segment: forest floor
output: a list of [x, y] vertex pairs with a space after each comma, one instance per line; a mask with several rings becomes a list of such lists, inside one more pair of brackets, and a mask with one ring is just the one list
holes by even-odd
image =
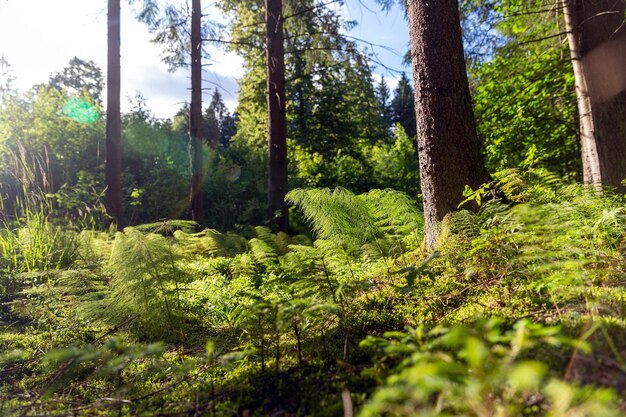
[[[626, 243], [626, 208], [622, 197], [607, 193], [603, 196], [544, 178], [529, 185], [509, 179], [503, 183], [512, 203], [486, 202], [478, 213], [461, 211], [444, 219], [437, 249], [433, 253], [421, 247], [421, 217], [415, 203], [400, 193], [376, 190], [358, 197], [346, 191], [308, 190], [289, 196], [313, 232], [290, 236], [261, 227], [249, 227], [236, 234], [208, 230], [194, 234], [190, 222], [172, 221], [128, 228], [121, 232], [76, 231], [49, 224], [21, 224], [21, 240], [13, 239], [13, 260], [0, 275], [0, 414], [10, 416], [177, 415], [368, 416], [626, 416]], [[12, 232], [7, 229], [2, 234], [5, 249]], [[44, 233], [34, 250], [38, 230]]]

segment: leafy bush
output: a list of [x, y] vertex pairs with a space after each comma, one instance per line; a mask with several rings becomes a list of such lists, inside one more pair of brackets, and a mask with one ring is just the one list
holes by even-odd
[[543, 344], [561, 346], [573, 345], [573, 341], [559, 335], [558, 327], [546, 327], [523, 320], [516, 323], [510, 331], [503, 330], [500, 320], [493, 319], [473, 327], [455, 326], [451, 328], [436, 327], [430, 330], [424, 328], [410, 329], [405, 333], [399, 332], [388, 333], [382, 338], [369, 337], [360, 344], [364, 347], [375, 347], [384, 354], [384, 360], [399, 363], [382, 387], [377, 389], [358, 415], [363, 417], [384, 415], [393, 416], [490, 416], [515, 417], [524, 415], [560, 417], [571, 416], [618, 416], [614, 393], [606, 389], [581, 388], [551, 376], [548, 364], [528, 356], [531, 350]]

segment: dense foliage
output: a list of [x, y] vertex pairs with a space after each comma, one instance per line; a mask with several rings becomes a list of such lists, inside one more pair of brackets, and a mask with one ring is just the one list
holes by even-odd
[[467, 50], [477, 120], [487, 164], [493, 170], [514, 167], [541, 167], [567, 177], [580, 179], [580, 149], [577, 127], [576, 103], [572, 68], [566, 44], [560, 7], [547, 7], [543, 1], [513, 2], [496, 1], [491, 4], [470, 0], [462, 2], [467, 17], [465, 21]]
[[[335, 415], [347, 407], [355, 407], [363, 415], [522, 415], [581, 416], [619, 415], [615, 391], [619, 386], [624, 304], [622, 237], [626, 228], [626, 215], [622, 196], [592, 196], [579, 186], [562, 184], [555, 176], [534, 171], [530, 177], [508, 170], [492, 185], [505, 191], [512, 204], [490, 201], [476, 214], [465, 211], [447, 217], [439, 250], [426, 259], [420, 248], [422, 219], [415, 203], [401, 192], [374, 190], [357, 196], [346, 190], [295, 190], [289, 195], [314, 234], [289, 236], [259, 226], [243, 235], [209, 230], [194, 234], [191, 222], [170, 221], [110, 232], [59, 230], [51, 247], [71, 249], [53, 264], [31, 249], [33, 241], [14, 239], [12, 234], [34, 230], [27, 218], [6, 228], [2, 238], [3, 248], [13, 248], [21, 262], [3, 264], [2, 375], [2, 414], [92, 414], [96, 408], [103, 415], [152, 413], [157, 408], [167, 415], [193, 413], [210, 415], [257, 414]], [[14, 266], [32, 263], [43, 262], [29, 273]]]

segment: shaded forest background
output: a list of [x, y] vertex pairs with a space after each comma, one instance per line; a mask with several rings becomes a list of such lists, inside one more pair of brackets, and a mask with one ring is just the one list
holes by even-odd
[[[320, 6], [286, 20], [286, 66], [289, 157], [289, 188], [342, 186], [356, 192], [389, 187], [417, 196], [420, 192], [417, 166], [413, 88], [405, 74], [401, 74], [396, 88], [390, 92], [384, 79], [375, 82], [367, 56], [357, 43], [341, 36], [342, 21], [335, 13]], [[502, 19], [503, 13], [516, 11], [513, 5], [503, 12], [466, 3], [465, 38], [467, 59], [476, 117], [486, 165], [492, 172], [505, 168], [545, 168], [573, 181], [582, 179], [573, 75], [564, 36], [546, 36], [559, 30], [559, 9]], [[57, 196], [55, 203], [69, 214], [86, 200], [61, 195], [70, 191], [89, 195], [89, 206], [102, 194], [104, 154], [102, 117], [89, 124], [68, 116], [67, 101], [73, 98], [87, 101], [95, 114], [104, 115], [102, 99], [104, 80], [101, 68], [77, 58], [51, 76], [48, 85], [34, 86], [32, 91], [20, 96], [11, 93], [10, 83], [3, 87], [4, 187], [10, 187], [20, 153], [32, 167], [35, 160], [48, 171], [44, 192]], [[219, 147], [205, 147], [203, 160], [206, 225], [225, 231], [239, 225], [262, 223], [265, 219], [266, 125], [264, 60], [258, 57], [264, 46], [262, 29], [245, 22], [256, 17], [240, 11], [232, 24], [232, 47], [244, 57], [248, 70], [240, 83], [240, 99], [235, 115], [228, 112], [218, 90], [204, 93], [212, 96], [203, 112], [203, 140]], [[123, 207], [129, 225], [185, 216], [184, 200], [188, 173], [187, 144], [189, 109], [187, 104], [168, 120], [156, 120], [138, 95], [129, 114], [123, 115]], [[5, 63], [6, 80], [10, 82], [10, 63]], [[42, 126], [26, 136], [25, 127]], [[14, 196], [17, 190], [6, 189], [6, 193]], [[248, 7], [238, 4], [225, 7]], [[168, 20], [158, 22], [167, 27]]]

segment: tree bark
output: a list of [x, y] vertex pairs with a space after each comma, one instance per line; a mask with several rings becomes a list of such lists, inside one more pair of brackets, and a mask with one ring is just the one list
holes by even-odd
[[467, 184], [474, 189], [491, 180], [482, 161], [472, 108], [462, 44], [459, 9], [456, 0], [407, 0], [407, 11], [409, 19], [417, 130], [417, 140], [425, 221], [425, 238], [427, 247], [431, 248], [435, 245], [437, 236], [437, 224], [447, 213], [456, 210], [463, 197], [462, 193]]
[[105, 197], [108, 214], [115, 219], [118, 231], [122, 229], [124, 225], [122, 206], [121, 181], [121, 127], [120, 104], [121, 75], [120, 64], [120, 25], [120, 0], [108, 0], [108, 14], [107, 18], [108, 26], [107, 42], [108, 46], [107, 57], [107, 101], [106, 124], [106, 145], [105, 182], [106, 186]]
[[576, 93], [577, 107], [579, 115], [579, 132], [581, 147], [581, 153], [583, 172], [583, 183], [591, 185], [601, 186], [600, 162], [596, 144], [595, 125], [593, 119], [589, 90], [584, 73], [583, 63], [581, 55], [579, 25], [572, 0], [563, 0], [562, 3], [565, 24], [570, 53], [570, 59], [572, 63], [574, 75], [574, 82]]
[[282, 0], [265, 0], [266, 11], [267, 77], [268, 140], [268, 216], [271, 222], [277, 225], [278, 229], [284, 232], [288, 232], [288, 208], [285, 201], [288, 186], [287, 159], [287, 145], [286, 136], [287, 132], [286, 117], [285, 82], [284, 43], [282, 5]]
[[626, 2], [622, 0], [562, 0], [571, 59], [573, 65], [580, 124], [581, 147], [583, 166], [583, 178], [585, 183], [598, 187], [604, 185], [616, 187], [623, 192], [626, 188], [620, 182], [626, 178], [626, 101], [626, 23], [624, 19], [626, 8]]
[[202, 73], [201, 54], [202, 50], [201, 27], [201, 0], [192, 0], [192, 7], [191, 38], [191, 98], [189, 132], [189, 148], [191, 179], [190, 196], [190, 207], [191, 219], [197, 223], [199, 228], [204, 227], [204, 215], [202, 195], [203, 175], [202, 146], [203, 123], [202, 116]]

